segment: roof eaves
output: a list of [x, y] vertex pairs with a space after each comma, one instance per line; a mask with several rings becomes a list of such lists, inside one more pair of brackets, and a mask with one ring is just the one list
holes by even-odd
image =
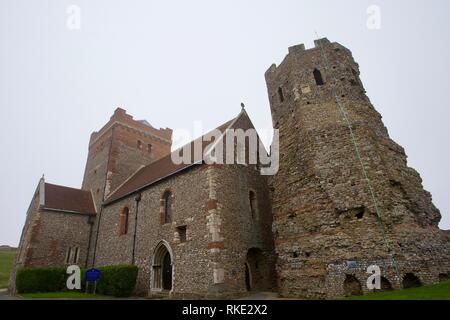
[[196, 165], [201, 164], [203, 163], [203, 159], [193, 163], [177, 170], [169, 174], [155, 180], [142, 186], [135, 189], [115, 199], [111, 199], [111, 200], [107, 199], [103, 204], [103, 206], [106, 206], [113, 203], [125, 198], [131, 195], [149, 187], [163, 180], [168, 178]]
[[68, 213], [74, 214], [87, 215], [96, 215], [96, 213], [94, 212], [84, 212], [74, 211], [63, 209], [52, 208], [46, 207], [45, 206], [40, 208], [42, 210], [57, 212]]

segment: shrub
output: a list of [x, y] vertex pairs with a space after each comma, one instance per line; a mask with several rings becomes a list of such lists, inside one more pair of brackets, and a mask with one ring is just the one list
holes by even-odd
[[18, 270], [16, 278], [16, 286], [18, 293], [52, 292], [55, 292], [64, 290], [66, 286], [66, 268], [22, 268]]
[[116, 266], [112, 266], [100, 267], [99, 269], [101, 272], [101, 277], [97, 287], [97, 291], [101, 294], [114, 296], [119, 297], [127, 297], [131, 295], [135, 287], [138, 271], [138, 267], [131, 265], [118, 265]]
[[[69, 275], [66, 272], [67, 268], [22, 268], [18, 270], [16, 278], [16, 287], [18, 293], [35, 293], [54, 292], [67, 291], [66, 282]], [[106, 295], [121, 297], [127, 297], [131, 295], [135, 287], [138, 271], [137, 266], [127, 265], [118, 265], [116, 266], [109, 266], [97, 268], [101, 271], [100, 280], [97, 285], [96, 293]], [[84, 280], [86, 269], [81, 269], [81, 279], [82, 291], [86, 289], [86, 284]], [[93, 284], [90, 284], [89, 291], [93, 291]]]

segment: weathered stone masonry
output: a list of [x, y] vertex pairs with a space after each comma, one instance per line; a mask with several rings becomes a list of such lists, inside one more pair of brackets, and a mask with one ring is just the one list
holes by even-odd
[[[346, 277], [355, 276], [364, 289], [367, 276], [364, 269], [371, 264], [378, 264], [382, 269], [383, 274], [393, 287], [399, 288], [399, 282], [392, 266], [391, 252], [398, 262], [401, 276], [412, 273], [424, 283], [436, 282], [440, 273], [446, 273], [450, 270], [449, 261], [450, 254], [448, 241], [444, 240], [438, 227], [440, 215], [432, 203], [430, 194], [423, 190], [418, 173], [407, 166], [405, 151], [390, 139], [379, 115], [369, 101], [359, 78], [359, 69], [349, 50], [338, 44], [323, 39], [316, 41], [316, 48], [306, 50], [302, 45], [289, 48], [289, 54], [279, 67], [273, 66], [267, 71], [266, 75], [274, 127], [280, 130], [280, 171], [272, 180], [275, 247], [278, 255], [277, 266], [280, 292], [284, 295], [303, 295], [317, 297], [331, 297], [345, 294], [343, 284]], [[343, 118], [336, 101], [335, 92], [345, 109], [351, 122], [364, 165], [372, 184], [392, 251], [387, 250], [366, 182], [363, 178], [346, 122]], [[353, 260], [357, 267], [351, 268], [341, 266]]]
[[[391, 140], [379, 114], [370, 103], [359, 77], [359, 68], [350, 51], [341, 45], [322, 39], [316, 41], [316, 47], [308, 50], [302, 44], [289, 48], [289, 53], [279, 66], [273, 65], [265, 73], [274, 128], [280, 132], [280, 169], [274, 177], [260, 175], [259, 165], [208, 165], [203, 162], [176, 165], [170, 159], [172, 129], [155, 129], [148, 122], [135, 120], [119, 107], [105, 126], [91, 135], [82, 190], [47, 184], [42, 178], [31, 202], [20, 243], [19, 252], [9, 287], [14, 293], [14, 277], [18, 268], [24, 266], [62, 266], [73, 263], [91, 266], [134, 264], [139, 267], [136, 295], [171, 295], [176, 297], [225, 298], [245, 295], [249, 291], [277, 291], [284, 296], [324, 298], [366, 293], [367, 266], [376, 265], [382, 269], [382, 290], [437, 282], [450, 278], [450, 245], [448, 232], [439, 230], [440, 212], [432, 203], [430, 194], [423, 189], [419, 173], [408, 167], [404, 149]], [[245, 129], [254, 128], [244, 108], [237, 117], [217, 128], [223, 134], [226, 129]], [[355, 148], [356, 143], [379, 209], [378, 217]], [[342, 112], [348, 116], [354, 136], [353, 140]]]

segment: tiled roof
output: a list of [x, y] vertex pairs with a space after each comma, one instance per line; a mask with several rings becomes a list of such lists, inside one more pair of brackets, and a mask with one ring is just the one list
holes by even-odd
[[[153, 162], [137, 171], [134, 175], [123, 184], [108, 197], [105, 204], [108, 204], [124, 197], [134, 192], [170, 176], [199, 163], [193, 163], [194, 161], [188, 164], [174, 164], [172, 160], [172, 154], [181, 152], [179, 151], [187, 146], [191, 146], [191, 156], [194, 157], [194, 146], [197, 141], [202, 141], [202, 152], [212, 142], [208, 141], [203, 141], [202, 136], [196, 140], [192, 141], [184, 147], [177, 150]], [[217, 128], [215, 128], [223, 133], [240, 115], [239, 116], [225, 123]]]
[[95, 208], [91, 192], [89, 191], [77, 189], [46, 183], [45, 184], [45, 200], [44, 209], [85, 214], [96, 214]]

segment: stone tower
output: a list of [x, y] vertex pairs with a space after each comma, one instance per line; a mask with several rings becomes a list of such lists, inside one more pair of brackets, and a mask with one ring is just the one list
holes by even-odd
[[376, 265], [382, 269], [382, 289], [405, 287], [436, 282], [450, 272], [450, 253], [448, 241], [438, 226], [441, 217], [439, 211], [432, 203], [431, 195], [423, 189], [419, 173], [408, 167], [404, 149], [391, 140], [379, 114], [372, 105], [359, 78], [359, 68], [350, 51], [338, 43], [330, 43], [327, 39], [315, 40], [315, 48], [305, 50], [304, 44], [289, 48], [289, 53], [279, 66], [272, 65], [265, 74], [268, 89], [274, 128], [280, 132], [280, 170], [271, 182], [274, 220], [273, 224], [276, 252], [278, 256], [277, 269], [280, 292], [284, 295], [316, 297], [330, 297], [367, 292], [366, 281], [369, 276], [366, 272], [367, 266]]
[[89, 144], [89, 150], [82, 187], [83, 190], [91, 190], [97, 209], [100, 209], [100, 205], [107, 196], [124, 182], [135, 172], [140, 168], [161, 157], [170, 153], [171, 149], [171, 142], [172, 130], [167, 128], [165, 129], [155, 129], [149, 123], [144, 120], [139, 121], [135, 120], [122, 109], [117, 108], [107, 124], [101, 130], [92, 133]]

